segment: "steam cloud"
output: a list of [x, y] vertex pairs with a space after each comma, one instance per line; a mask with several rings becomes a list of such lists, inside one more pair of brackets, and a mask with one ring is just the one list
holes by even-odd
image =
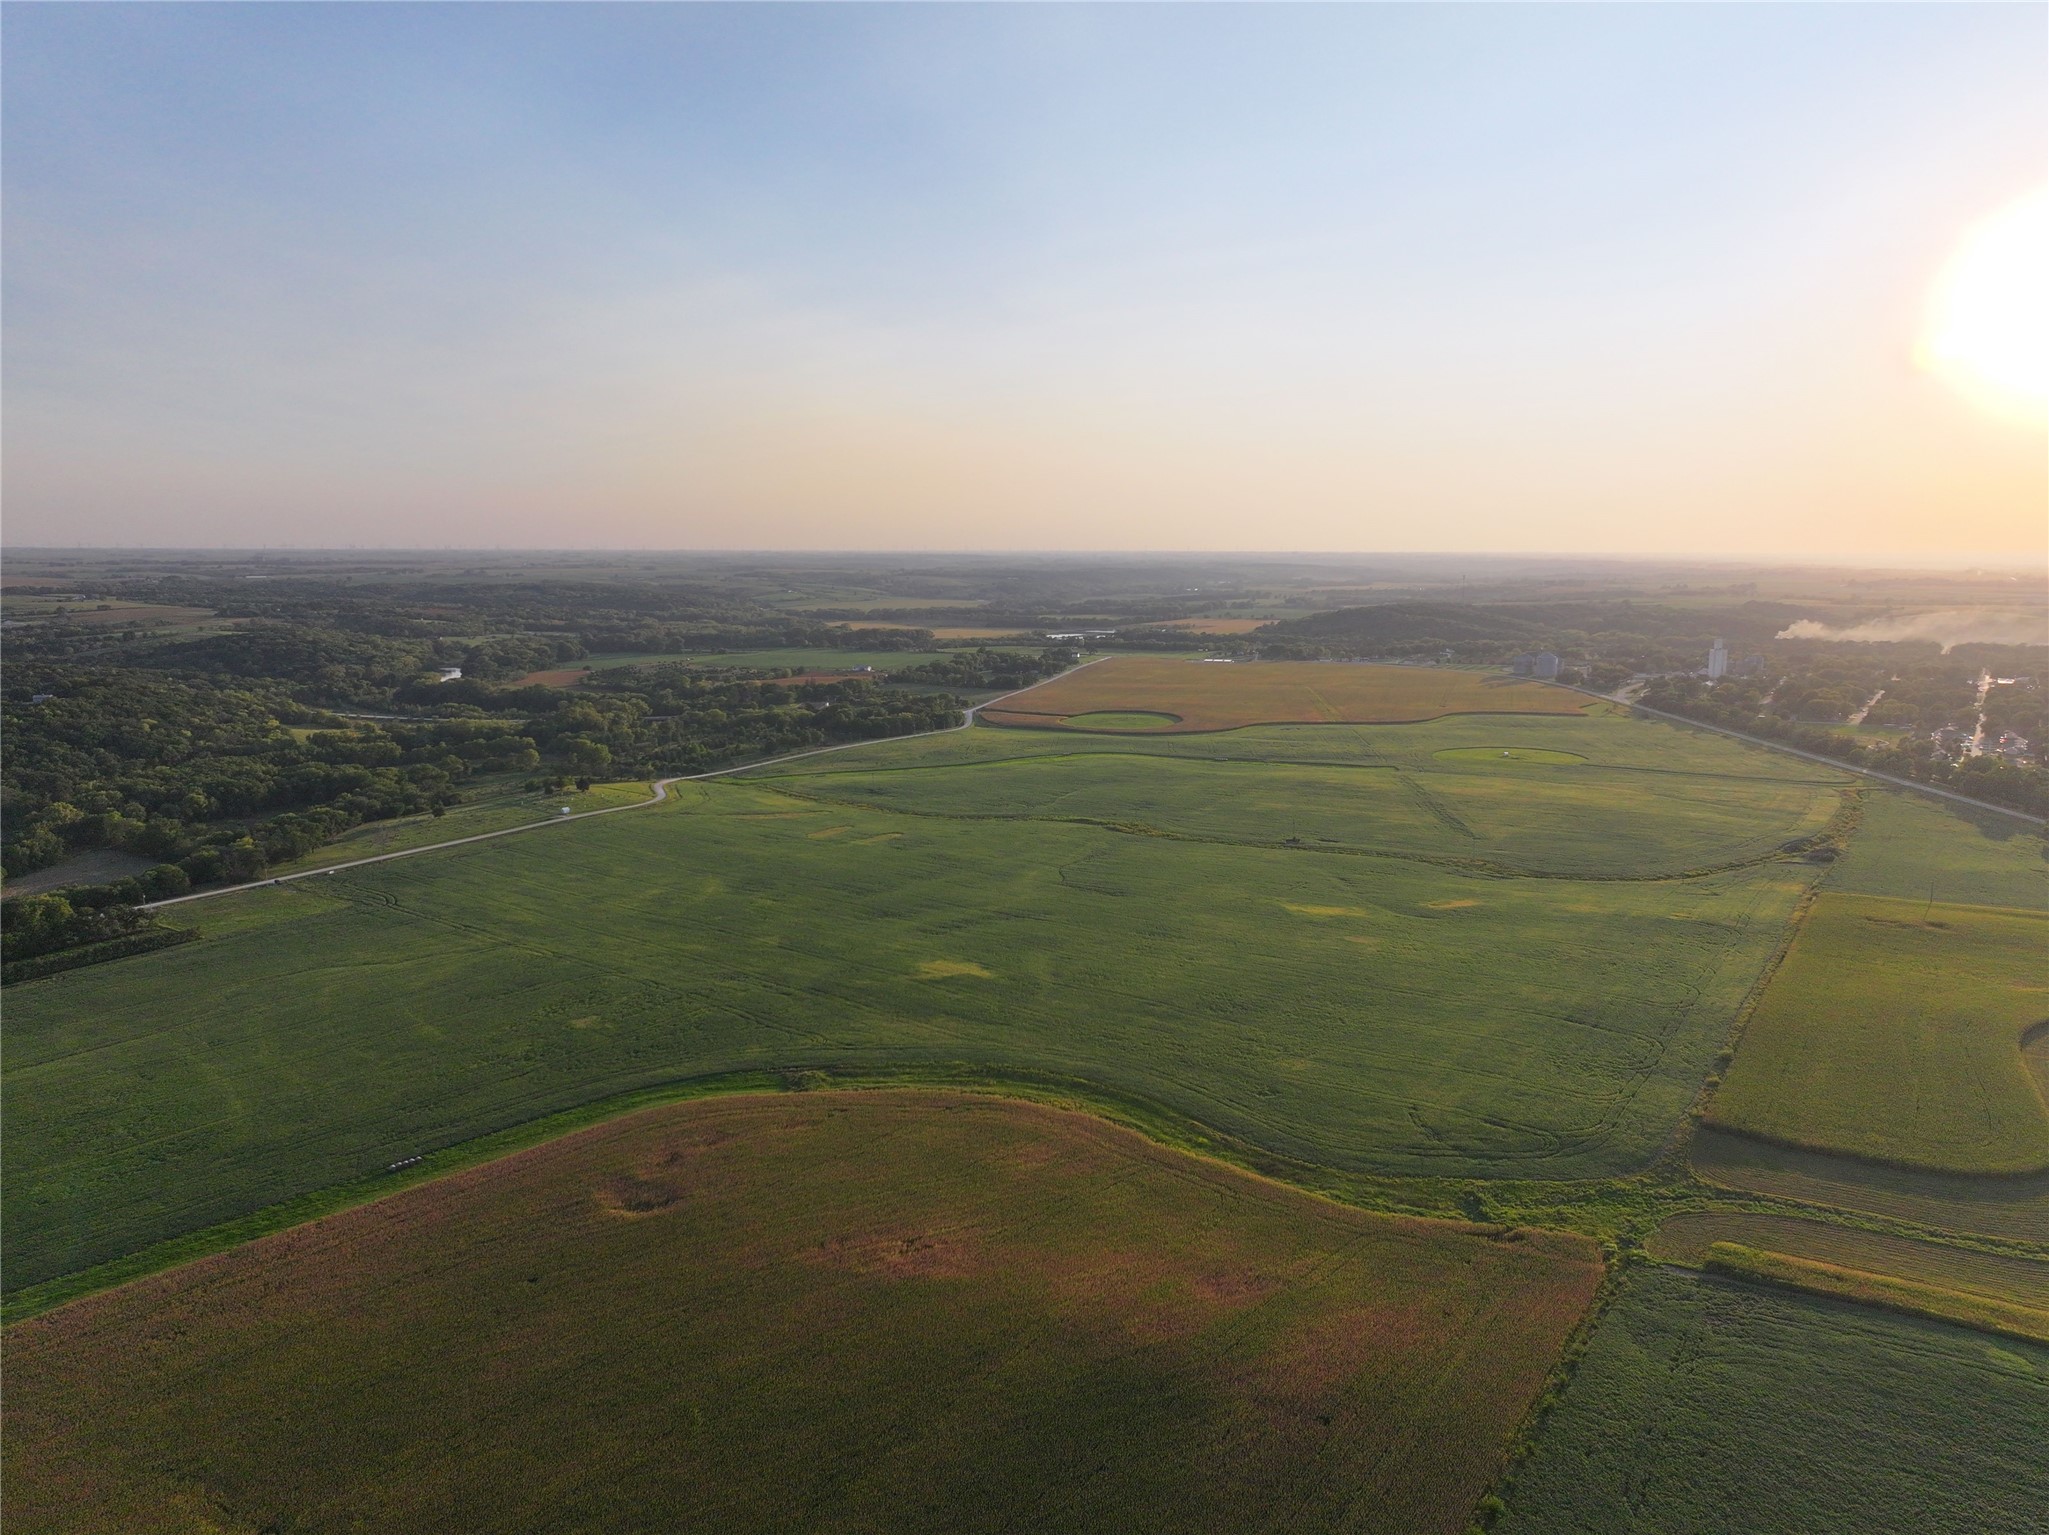
[[1841, 629], [1809, 618], [1794, 622], [1777, 634], [1777, 639], [1812, 639], [1847, 642], [1937, 641], [1945, 653], [1959, 643], [2049, 645], [2049, 616], [2037, 613], [1972, 610], [1945, 610], [1877, 619]]

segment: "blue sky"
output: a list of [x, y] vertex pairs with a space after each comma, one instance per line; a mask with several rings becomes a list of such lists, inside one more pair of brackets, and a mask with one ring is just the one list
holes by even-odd
[[2044, 181], [2049, 29], [2034, 6], [7, 5], [5, 15], [7, 541], [704, 547], [1480, 549], [2039, 557], [2046, 486], [2040, 425], [1986, 416], [1910, 363], [1925, 293], [1964, 228]]

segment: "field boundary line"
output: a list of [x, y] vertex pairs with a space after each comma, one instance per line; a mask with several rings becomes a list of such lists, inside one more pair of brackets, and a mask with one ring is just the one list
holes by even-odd
[[[1051, 1072], [979, 1070], [966, 1063], [926, 1062], [874, 1068], [827, 1064], [810, 1066], [746, 1064], [647, 1084], [542, 1114], [421, 1152], [399, 1162], [273, 1202], [106, 1260], [29, 1284], [0, 1297], [0, 1325], [9, 1326], [84, 1297], [194, 1263], [271, 1235], [327, 1218], [640, 1112], [707, 1098], [794, 1093], [925, 1091], [1025, 1102], [1079, 1112], [1132, 1132], [1156, 1147], [1233, 1170], [1290, 1192], [1346, 1209], [1401, 1218], [1476, 1224], [1466, 1215], [1430, 1204], [1346, 1197], [1342, 1188], [1310, 1181], [1318, 1175], [1342, 1172], [1254, 1142], [1158, 1100], [1097, 1080]], [[1563, 1225], [1535, 1228], [1598, 1240]]]
[[[345, 870], [489, 840], [550, 826], [568, 824], [595, 817], [642, 809], [664, 802], [671, 784], [706, 780], [890, 740], [911, 740], [972, 729], [980, 711], [1030, 689], [1026, 688], [965, 707], [961, 724], [896, 736], [832, 744], [727, 767], [651, 780], [649, 799], [533, 821], [516, 826], [295, 872], [137, 904], [136, 910], [155, 910], [229, 894], [330, 875]], [[1109, 657], [1099, 656], [1069, 668], [1033, 686], [1055, 681]]]
[[1656, 709], [1612, 694], [1603, 694], [1569, 684], [1557, 685], [1669, 722], [1690, 726], [1775, 750], [1851, 773], [2040, 826], [2049, 826], [2049, 818], [1974, 798], [1943, 788], [1860, 766], [1731, 728]]

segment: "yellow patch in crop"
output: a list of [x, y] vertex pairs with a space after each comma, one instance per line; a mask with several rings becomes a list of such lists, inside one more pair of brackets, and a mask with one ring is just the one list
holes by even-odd
[[811, 840], [827, 839], [841, 835], [852, 829], [849, 825], [838, 825], [811, 832], [806, 835]]
[[1333, 918], [1342, 917], [1365, 918], [1371, 914], [1365, 909], [1351, 906], [1336, 906], [1310, 905], [1282, 902], [1283, 908], [1291, 913], [1316, 918]]
[[1426, 909], [1435, 910], [1453, 910], [1477, 907], [1483, 904], [1478, 899], [1462, 898], [1424, 903]]
[[605, 1024], [599, 1016], [593, 1015], [570, 1020], [568, 1026], [573, 1029], [580, 1030], [606, 1029], [610, 1026]]
[[1363, 946], [1369, 949], [1378, 949], [1385, 946], [1386, 940], [1380, 936], [1351, 934], [1345, 936], [1347, 941]]
[[898, 839], [904, 836], [904, 832], [896, 831], [890, 831], [858, 840], [850, 845], [871, 846]]
[[929, 960], [920, 963], [916, 970], [920, 979], [941, 979], [959, 977], [994, 979], [994, 973], [974, 962], [947, 960]]

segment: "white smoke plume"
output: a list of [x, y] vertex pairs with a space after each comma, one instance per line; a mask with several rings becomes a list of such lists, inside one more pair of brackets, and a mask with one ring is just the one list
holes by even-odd
[[1889, 642], [1913, 640], [1937, 641], [1945, 654], [1955, 645], [1966, 643], [2049, 645], [2049, 616], [2042, 613], [1977, 609], [1936, 611], [1888, 617], [1840, 628], [1810, 618], [1796, 621], [1778, 633], [1777, 639], [1812, 639], [1845, 642]]

